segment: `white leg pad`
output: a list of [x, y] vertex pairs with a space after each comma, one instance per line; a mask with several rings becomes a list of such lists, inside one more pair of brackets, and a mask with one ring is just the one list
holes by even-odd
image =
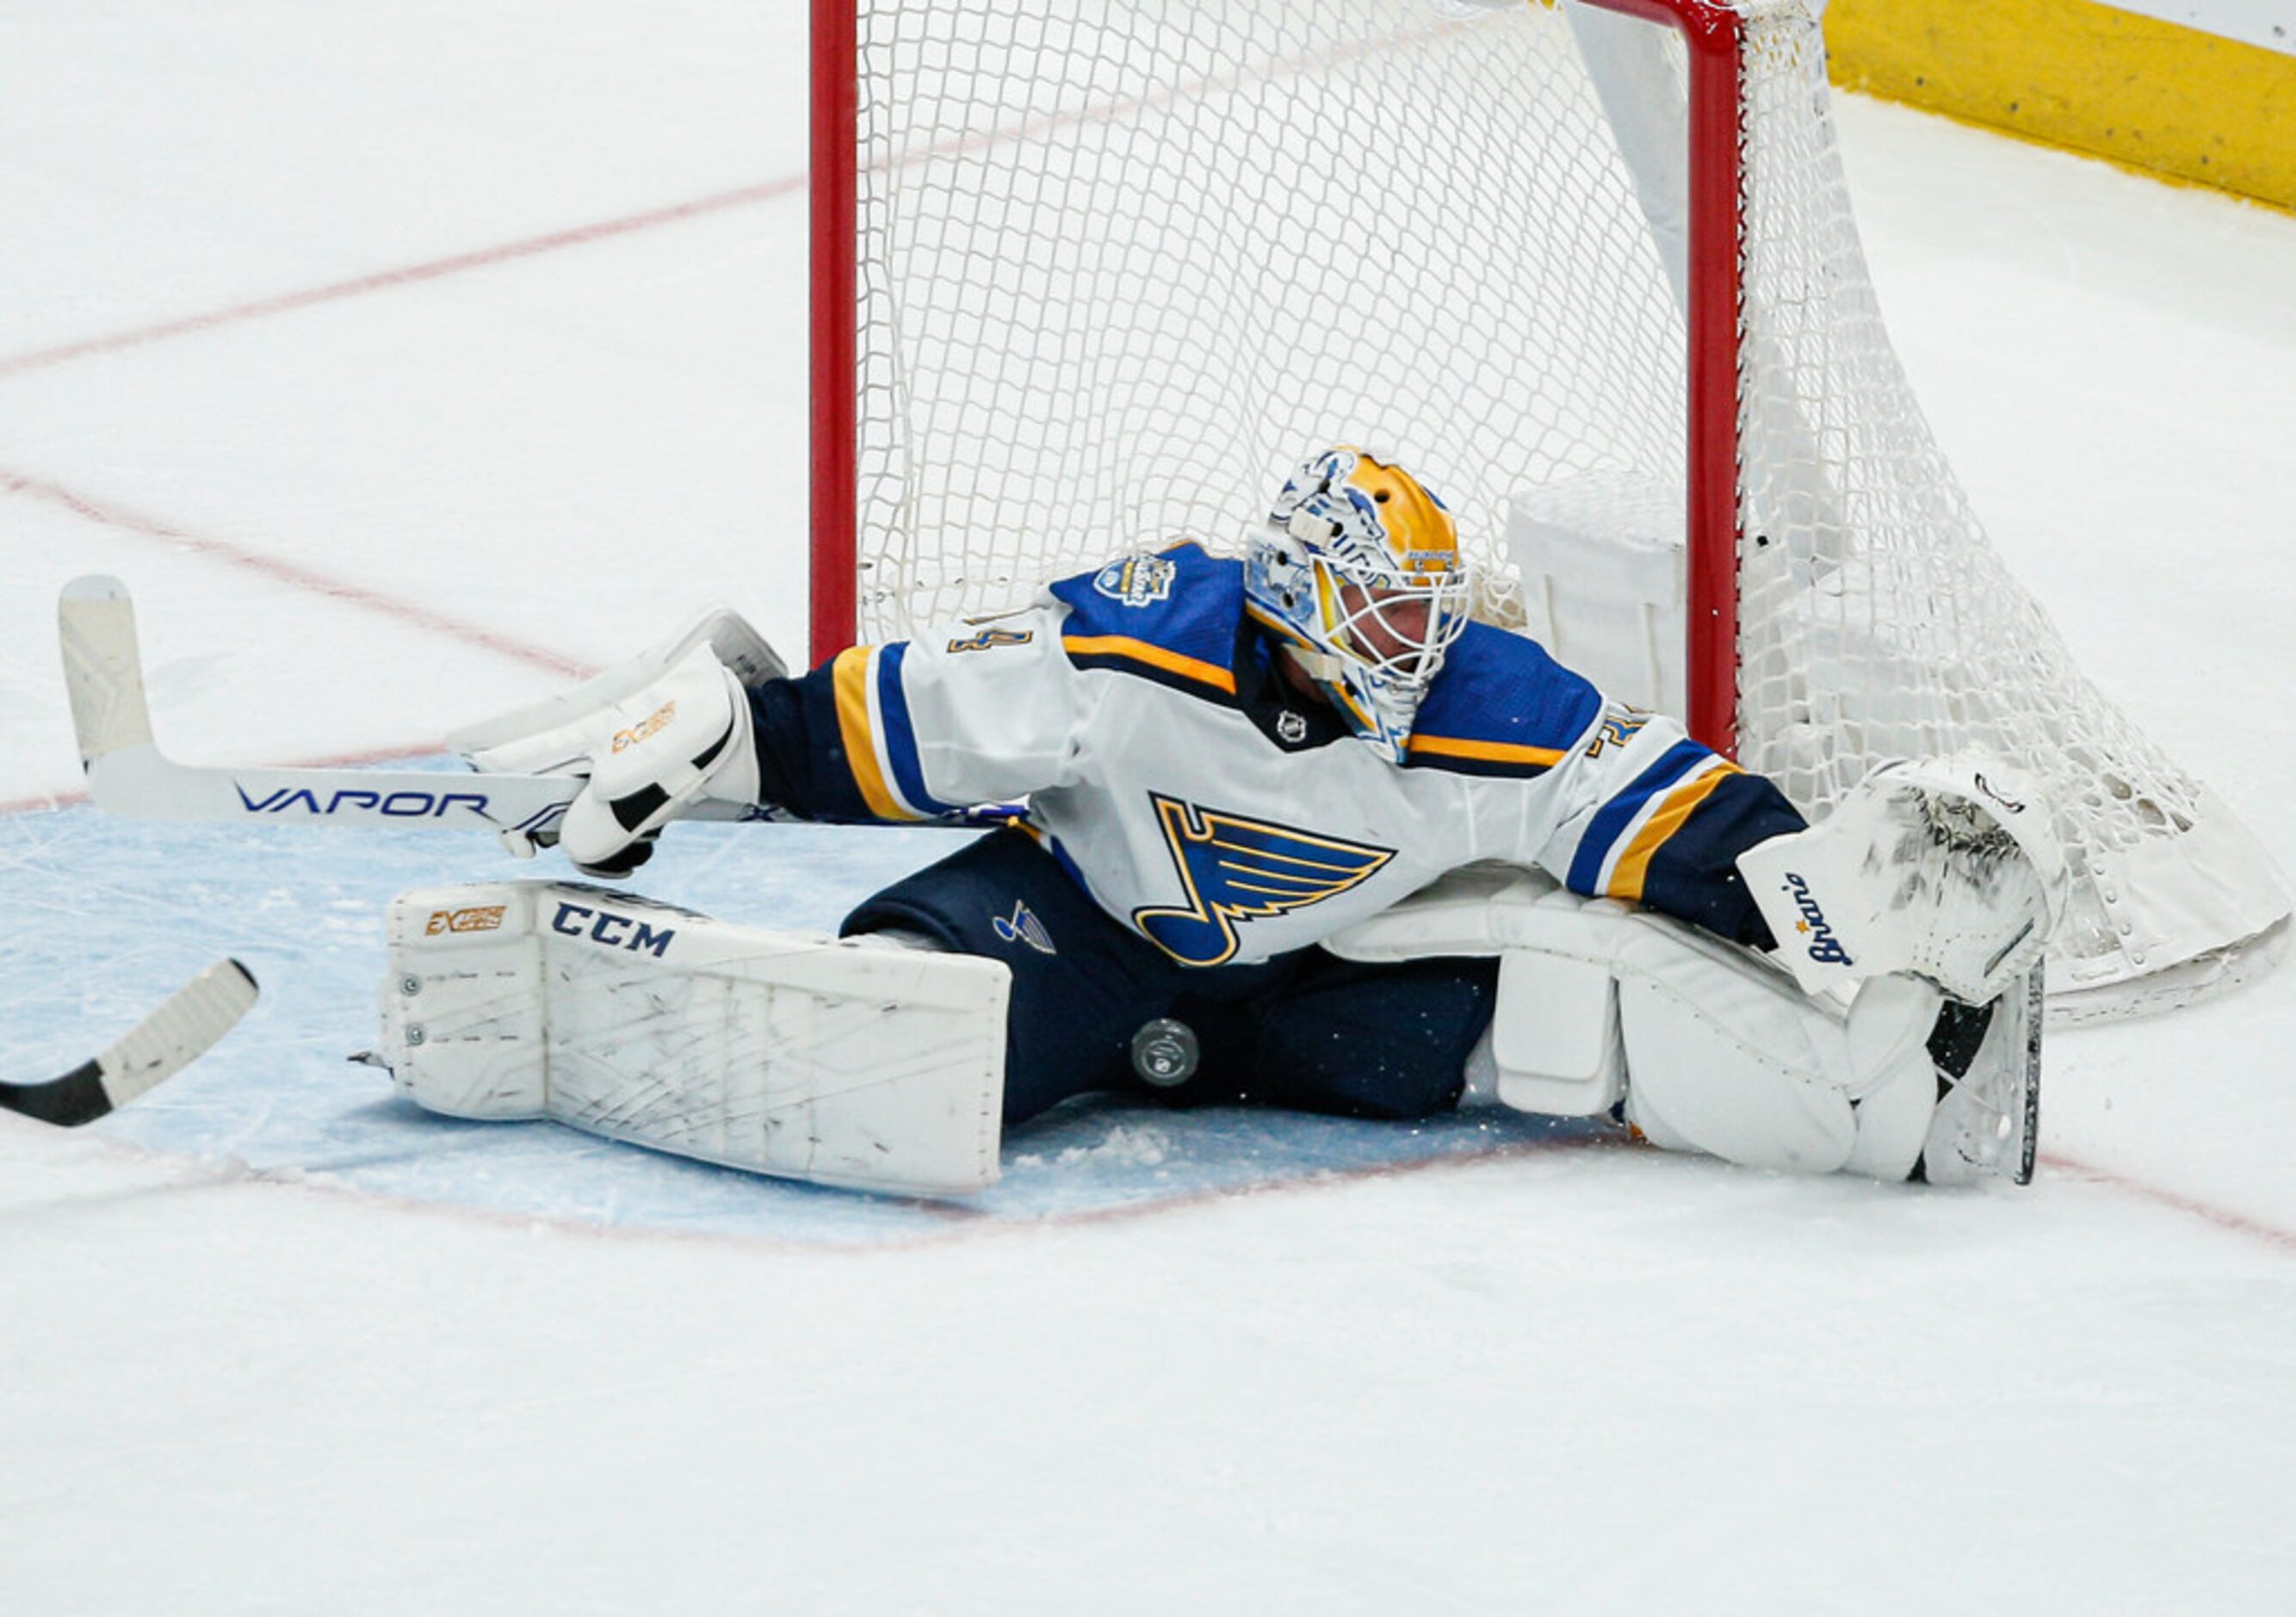
[[1555, 1116], [1593, 1116], [1609, 1111], [1621, 1098], [1626, 1068], [1620, 1042], [1613, 956], [1632, 912], [1619, 904], [1574, 896], [1542, 872], [1475, 866], [1453, 874], [1397, 906], [1325, 940], [1324, 948], [1349, 959], [1379, 964], [1431, 956], [1498, 956], [1501, 964], [1492, 1024], [1469, 1059], [1470, 1087], [1518, 1110]]
[[1844, 1170], [1890, 1180], [1904, 1179], [1921, 1156], [1939, 1097], [1937, 1070], [1928, 1053], [1928, 1040], [1943, 1001], [1939, 991], [1928, 981], [1903, 973], [1871, 978], [1862, 984], [1847, 1016], [1846, 1029], [1850, 1071], [1849, 1091], [1857, 1101], [1857, 1137]]
[[1783, 975], [1687, 929], [1642, 917], [1620, 950], [1620, 1008], [1629, 1078], [1626, 1115], [1652, 1143], [1669, 1149], [1702, 1151], [1744, 1165], [1824, 1173], [1845, 1167], [1856, 1143], [1856, 1117], [1842, 1079], [1848, 1073], [1848, 1040], [1843, 1021], [1824, 1003], [1808, 997]]
[[1869, 979], [1845, 1015], [1834, 1001], [1805, 996], [1781, 972], [1678, 923], [1638, 915], [1635, 939], [1620, 952], [1620, 1014], [1629, 1074], [1626, 1114], [1653, 1143], [1670, 1149], [1702, 1151], [1742, 1164], [1795, 1171], [1852, 1171], [1888, 1179], [1903, 1179], [1919, 1155], [1937, 1097], [1936, 1075], [1925, 1045], [1941, 1000], [1934, 986], [1905, 974]]
[[1875, 975], [1857, 987], [1855, 1001], [1805, 993], [1785, 971], [1682, 922], [1570, 894], [1542, 874], [1477, 869], [1461, 872], [1325, 943], [1334, 952], [1369, 962], [1448, 955], [1497, 955], [1502, 962], [1492, 1028], [1470, 1063], [1479, 1077], [1486, 1067], [1497, 1099], [1518, 1109], [1554, 1115], [1597, 1115], [1624, 1097], [1626, 1115], [1654, 1145], [1709, 1153], [1747, 1165], [1817, 1173], [1840, 1170], [1902, 1179], [1920, 1154], [1937, 1097], [1936, 1073], [1925, 1047], [1941, 1000], [1935, 986], [1906, 974]]
[[394, 899], [387, 918], [390, 972], [383, 986], [381, 1055], [399, 1088], [430, 1110], [474, 1119], [549, 1118], [608, 1137], [761, 1173], [881, 1192], [946, 1195], [981, 1190], [997, 1179], [1009, 968], [993, 960], [755, 930], [579, 883], [520, 882], [417, 890]]

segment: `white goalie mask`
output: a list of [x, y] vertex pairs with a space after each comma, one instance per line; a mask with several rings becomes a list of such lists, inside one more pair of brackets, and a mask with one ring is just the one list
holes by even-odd
[[1401, 762], [1420, 702], [1471, 614], [1470, 570], [1459, 554], [1456, 524], [1439, 499], [1407, 472], [1344, 444], [1316, 456], [1292, 474], [1251, 539], [1246, 563], [1247, 609], [1255, 620], [1277, 636], [1360, 739]]

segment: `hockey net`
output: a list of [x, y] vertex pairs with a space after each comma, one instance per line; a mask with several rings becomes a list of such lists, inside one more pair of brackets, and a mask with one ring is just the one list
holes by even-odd
[[[2077, 868], [2075, 904], [2051, 959], [2052, 1003], [2061, 1014], [2151, 1008], [2194, 997], [2277, 956], [2290, 906], [2268, 858], [2208, 791], [2176, 768], [2076, 669], [2043, 612], [2001, 566], [1929, 431], [1880, 323], [1835, 147], [1818, 29], [1797, 0], [1603, 0], [1603, 8], [1447, 0], [816, 1], [815, 653], [1010, 604], [1048, 579], [1181, 537], [1231, 551], [1292, 464], [1331, 441], [1364, 441], [1410, 465], [1455, 508], [1487, 584], [1480, 610], [1499, 623], [1543, 627], [1504, 537], [1525, 490], [1686, 512], [1693, 632], [1687, 697], [1693, 726], [1819, 815], [1877, 759], [1987, 746], [2027, 764], [2047, 788]], [[1681, 246], [1683, 152], [1705, 218]]]

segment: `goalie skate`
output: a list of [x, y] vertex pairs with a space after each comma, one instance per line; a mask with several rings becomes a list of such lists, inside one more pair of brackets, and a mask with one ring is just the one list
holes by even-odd
[[1948, 1001], [1930, 1038], [1930, 1055], [1939, 1071], [1939, 1096], [1915, 1176], [1938, 1185], [1966, 1184], [1988, 1176], [2005, 1177], [2022, 1186], [2033, 1178], [2038, 1141], [2042, 1018], [2041, 966], [2036, 965], [2023, 986], [1981, 1007]]

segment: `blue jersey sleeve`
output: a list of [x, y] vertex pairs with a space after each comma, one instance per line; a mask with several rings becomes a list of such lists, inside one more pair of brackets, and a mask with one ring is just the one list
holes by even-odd
[[1642, 874], [1640, 903], [1693, 923], [1730, 941], [1767, 949], [1775, 944], [1735, 865], [1738, 855], [1760, 842], [1804, 829], [1807, 822], [1770, 780], [1756, 775], [1733, 769], [1722, 772], [1712, 789], [1693, 803], [1677, 826], [1654, 845]]
[[[806, 819], [845, 823], [906, 823], [946, 813], [956, 806], [939, 802], [925, 790], [916, 767], [917, 752], [901, 675], [907, 644], [849, 649], [801, 677], [771, 681], [750, 693], [760, 767], [760, 798], [765, 803]], [[909, 792], [898, 795], [890, 787], [906, 784]], [[895, 757], [906, 765], [887, 768]]]
[[1148, 680], [1201, 700], [1229, 705], [1237, 698], [1235, 661], [1243, 607], [1242, 564], [1210, 555], [1191, 542], [1155, 553], [1125, 557], [1091, 572], [1078, 574], [1050, 586], [1050, 594], [1069, 609], [1060, 643], [1070, 665], [1079, 670], [1103, 670]]
[[1444, 669], [1423, 702], [1406, 747], [1405, 767], [1433, 768], [1480, 776], [1524, 778], [1539, 776], [1565, 762], [1602, 708], [1602, 698], [1592, 683], [1564, 668], [1534, 640], [1480, 623], [1470, 623], [1446, 660]]
[[1731, 941], [1767, 948], [1771, 940], [1734, 863], [1738, 855], [1760, 841], [1804, 828], [1805, 822], [1772, 782], [1740, 767], [1685, 735], [1677, 720], [1613, 706], [1573, 755], [1572, 767], [1580, 775], [1578, 808], [1568, 817], [1541, 859], [1575, 891], [1637, 903], [1692, 923]]
[[1767, 944], [1767, 932], [1734, 866], [1739, 852], [1805, 823], [1770, 781], [1747, 773], [1686, 736], [1677, 721], [1607, 702], [1598, 689], [1525, 636], [1476, 623], [1464, 632], [1421, 709], [1405, 764], [1484, 777], [1528, 779], [1550, 775], [1573, 804], [1555, 835], [1534, 857], [1578, 893], [1626, 899], [1688, 921], [1734, 942]]

